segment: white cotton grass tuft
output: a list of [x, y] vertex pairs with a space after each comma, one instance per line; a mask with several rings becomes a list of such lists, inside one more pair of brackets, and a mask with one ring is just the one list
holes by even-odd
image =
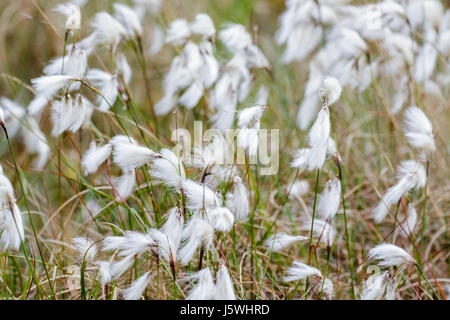
[[182, 161], [175, 153], [168, 149], [161, 149], [159, 154], [161, 155], [153, 161], [150, 167], [150, 171], [149, 172], [154, 178], [159, 179], [167, 186], [173, 188], [179, 189], [182, 185], [186, 178], [185, 170], [184, 165]]
[[379, 260], [377, 264], [383, 267], [400, 266], [406, 264], [415, 263], [415, 261], [406, 251], [399, 247], [392, 244], [382, 243], [373, 248], [369, 250], [369, 254], [368, 256], [369, 260]]
[[103, 250], [108, 251], [115, 250], [119, 250], [118, 255], [124, 257], [128, 256], [132, 256], [146, 252], [152, 249], [155, 244], [154, 239], [150, 235], [135, 231], [125, 231], [124, 236], [112, 236], [106, 237], [103, 241]]
[[216, 290], [213, 278], [211, 272], [210, 268], [205, 268], [188, 277], [192, 280], [197, 281], [197, 284], [190, 290], [189, 295], [185, 298], [188, 300], [211, 300], [214, 296], [215, 290]]
[[310, 232], [312, 226], [313, 235], [314, 239], [318, 240], [325, 245], [330, 246], [333, 244], [335, 236], [336, 236], [336, 232], [333, 226], [327, 221], [316, 218], [314, 221], [311, 219], [301, 226], [300, 229], [302, 231], [306, 231]]
[[174, 207], [168, 212], [166, 220], [160, 230], [166, 235], [176, 248], [178, 248], [180, 244], [184, 221], [183, 214], [178, 207]]
[[417, 149], [422, 150], [427, 154], [434, 152], [436, 148], [433, 132], [432, 125], [430, 121], [421, 109], [416, 106], [411, 106], [405, 111], [404, 128], [405, 135], [410, 145]]
[[[3, 250], [7, 250], [9, 248], [16, 250], [18, 250], [22, 241], [25, 239], [23, 223], [22, 214], [19, 208], [16, 204], [11, 201], [3, 202], [2, 200], [0, 211], [0, 228], [1, 234], [0, 243]], [[0, 182], [3, 188], [3, 182], [4, 181]]]
[[97, 255], [97, 247], [95, 243], [93, 241], [86, 237], [76, 237], [72, 239], [74, 246], [74, 247], [78, 254], [78, 258], [80, 261], [93, 262]]
[[226, 205], [232, 212], [234, 214], [236, 221], [242, 221], [246, 219], [249, 215], [250, 208], [248, 195], [248, 191], [243, 182], [241, 178], [236, 175], [233, 179], [234, 184], [233, 185], [233, 193], [227, 194]]
[[294, 261], [292, 265], [286, 272], [286, 276], [284, 277], [284, 281], [286, 282], [302, 280], [308, 278], [312, 276], [316, 276], [320, 278], [322, 278], [322, 274], [319, 270], [315, 268], [298, 261]]
[[206, 40], [211, 40], [214, 38], [216, 31], [213, 20], [212, 20], [210, 16], [204, 13], [199, 13], [201, 14], [197, 14], [193, 22], [191, 22], [190, 27], [191, 30], [193, 34], [196, 34], [201, 36]]
[[291, 184], [293, 185], [288, 185], [286, 186], [288, 190], [287, 190], [289, 193], [288, 198], [291, 200], [297, 197], [301, 197], [307, 193], [309, 191], [310, 187], [309, 182], [306, 180], [298, 180], [300, 179], [296, 180]]
[[132, 266], [135, 260], [135, 255], [131, 255], [126, 257], [119, 261], [117, 261], [111, 264], [111, 280], [115, 280], [119, 279], [122, 274]]
[[341, 196], [341, 184], [339, 179], [335, 178], [335, 179], [327, 181], [326, 186], [322, 193], [319, 196], [317, 206], [317, 213], [322, 219], [331, 221], [337, 213], [340, 204]]
[[68, 4], [61, 4], [54, 8], [54, 11], [58, 12], [66, 16], [65, 28], [66, 32], [75, 31], [75, 30], [79, 30], [81, 25], [81, 16], [80, 7], [70, 3], [66, 3]]
[[169, 27], [166, 33], [166, 43], [169, 43], [175, 45], [182, 45], [191, 35], [191, 30], [189, 26], [189, 23], [184, 19], [176, 19], [169, 24]]
[[196, 210], [214, 208], [220, 205], [220, 201], [215, 192], [205, 184], [198, 183], [193, 181], [194, 180], [186, 179], [182, 184], [181, 190], [182, 188], [183, 193], [187, 200], [187, 207], [192, 210]]
[[136, 175], [135, 170], [131, 169], [133, 170], [128, 170], [122, 173], [122, 175], [116, 180], [115, 189], [116, 192], [119, 197], [120, 198], [124, 200], [128, 198], [133, 192], [136, 184]]
[[85, 175], [95, 173], [98, 169], [101, 164], [110, 156], [112, 149], [112, 144], [106, 144], [102, 146], [97, 146], [96, 141], [92, 141], [88, 149], [83, 155], [82, 162], [82, 166], [84, 169]]
[[124, 171], [129, 171], [141, 167], [150, 162], [160, 155], [149, 149], [149, 148], [137, 145], [134, 141], [124, 139], [124, 136], [115, 136], [109, 141], [113, 148], [113, 161]]
[[336, 78], [330, 76], [326, 76], [323, 81], [322, 86], [320, 89], [319, 94], [322, 101], [329, 106], [337, 102], [340, 97], [342, 90], [342, 88], [339, 82]]
[[300, 236], [292, 236], [286, 233], [282, 232], [280, 232], [269, 237], [265, 242], [265, 246], [270, 250], [274, 252], [279, 252], [285, 248], [296, 242], [304, 241], [309, 239], [308, 237]]
[[364, 284], [363, 292], [362, 290], [361, 295], [361, 300], [377, 300], [381, 298], [384, 294], [387, 286], [387, 282], [388, 272], [384, 272], [380, 274], [375, 274], [369, 277]]
[[207, 212], [207, 216], [209, 221], [216, 231], [217, 230], [223, 232], [229, 232], [233, 226], [234, 222], [234, 217], [233, 215], [228, 208], [224, 207], [219, 207], [214, 209]]
[[386, 217], [389, 212], [390, 206], [397, 204], [406, 193], [413, 189], [419, 189], [424, 187], [426, 182], [426, 171], [422, 164], [413, 160], [408, 160], [401, 162], [397, 169], [397, 174], [396, 176], [398, 181], [395, 185], [388, 189], [377, 206], [373, 211], [374, 220], [379, 223]]
[[216, 280], [214, 296], [214, 300], [236, 300], [236, 296], [234, 291], [233, 282], [226, 266], [222, 264], [219, 269], [216, 276]]
[[158, 255], [162, 257], [166, 262], [170, 263], [175, 262], [177, 258], [178, 244], [173, 243], [169, 237], [161, 231], [157, 229], [149, 229], [148, 235], [154, 240]]
[[117, 20], [106, 12], [100, 12], [95, 15], [91, 25], [94, 28], [95, 40], [98, 44], [106, 45], [110, 47], [112, 51], [116, 51], [117, 48], [122, 38], [126, 36], [127, 32], [124, 26]]
[[73, 77], [65, 75], [52, 75], [50, 76], [42, 76], [31, 80], [33, 87], [36, 91], [36, 95], [42, 97], [51, 98], [60, 90], [67, 87], [70, 83], [70, 82], [74, 81]]
[[184, 229], [182, 235], [182, 239], [186, 240], [185, 244], [180, 250], [178, 254], [180, 260], [183, 265], [187, 265], [192, 259], [198, 247], [206, 248], [207, 250], [212, 243], [214, 234], [214, 230], [212, 226], [206, 221], [202, 219], [197, 217], [193, 217], [188, 223]]
[[115, 16], [120, 23], [125, 27], [126, 31], [126, 35], [128, 39], [133, 39], [137, 37], [141, 37], [143, 34], [143, 28], [141, 24], [140, 20], [135, 11], [131, 8], [123, 4], [119, 3], [113, 4], [115, 12]]
[[125, 289], [122, 293], [124, 300], [137, 300], [140, 298], [147, 287], [152, 277], [152, 275], [150, 271], [149, 271], [134, 281], [129, 287]]
[[100, 278], [100, 282], [102, 286], [104, 286], [109, 283], [110, 283], [112, 278], [111, 271], [111, 266], [110, 262], [106, 261], [98, 261], [97, 264], [98, 270], [98, 274]]

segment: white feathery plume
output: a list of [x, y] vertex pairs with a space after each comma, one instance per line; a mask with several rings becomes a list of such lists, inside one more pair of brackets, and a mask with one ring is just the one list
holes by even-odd
[[124, 272], [132, 266], [135, 260], [134, 254], [126, 257], [119, 261], [115, 262], [111, 264], [111, 276], [113, 280], [117, 280]]
[[207, 212], [207, 216], [209, 221], [214, 228], [215, 229], [219, 231], [225, 232], [229, 232], [231, 229], [234, 223], [234, 217], [233, 215], [228, 208], [224, 207], [219, 207]]
[[204, 88], [201, 82], [197, 81], [194, 81], [186, 90], [181, 96], [178, 101], [181, 105], [189, 109], [193, 109], [197, 104], [200, 99], [203, 95], [204, 91]]
[[53, 75], [51, 76], [42, 76], [31, 80], [33, 87], [36, 91], [36, 95], [44, 97], [49, 98], [53, 97], [58, 91], [68, 86], [70, 82], [74, 81], [73, 77], [65, 75]]
[[381, 298], [384, 294], [386, 289], [387, 282], [386, 281], [388, 274], [388, 272], [384, 272], [380, 274], [375, 274], [369, 277], [366, 281], [364, 285], [364, 288], [361, 294], [361, 299], [364, 300], [377, 300]]
[[80, 7], [77, 6], [73, 4], [68, 3], [66, 4], [61, 4], [57, 6], [54, 10], [66, 16], [65, 28], [66, 32], [71, 31], [79, 30], [80, 28], [81, 22], [81, 18]]
[[57, 137], [65, 131], [69, 129], [72, 123], [74, 114], [73, 110], [74, 106], [73, 105], [73, 101], [70, 95], [66, 95], [65, 97], [60, 100], [54, 102], [52, 106], [51, 113], [51, 118], [53, 125], [52, 136]]
[[410, 106], [405, 112], [404, 127], [405, 135], [410, 145], [418, 149], [420, 149], [428, 153], [434, 152], [436, 148], [433, 134], [432, 125], [430, 121], [421, 109], [415, 106]]
[[171, 261], [176, 261], [176, 256], [178, 249], [178, 245], [176, 245], [171, 241], [167, 235], [160, 231], [156, 229], [150, 229], [148, 233], [151, 238], [155, 241], [155, 245], [157, 246], [158, 253], [163, 259], [169, 263], [173, 262]]
[[127, 141], [120, 136], [119, 140], [115, 137], [111, 138], [110, 143], [113, 148], [113, 160], [123, 171], [127, 171], [141, 167], [150, 162], [159, 155], [150, 149], [146, 147], [136, 145], [133, 141]]
[[188, 22], [184, 19], [176, 19], [169, 24], [169, 27], [166, 33], [166, 43], [169, 43], [175, 45], [180, 45], [184, 44], [187, 39], [191, 36], [191, 30]]
[[282, 232], [274, 234], [265, 241], [265, 245], [268, 249], [273, 251], [274, 252], [279, 252], [285, 248], [296, 242], [307, 240], [309, 239], [308, 237], [300, 236], [292, 236], [286, 233]]
[[94, 141], [90, 142], [90, 146], [83, 155], [82, 162], [82, 166], [86, 175], [89, 174], [95, 173], [100, 165], [110, 156], [112, 149], [112, 144], [107, 144], [98, 147]]
[[180, 244], [183, 227], [183, 215], [178, 207], [174, 207], [169, 211], [167, 215], [167, 219], [161, 228], [161, 230], [170, 240], [177, 249]]
[[[61, 75], [61, 71], [63, 71], [63, 75], [74, 77], [72, 78], [82, 79], [86, 71], [87, 67], [87, 61], [88, 57], [87, 50], [80, 48], [75, 48], [69, 52], [69, 54], [64, 57], [59, 57], [54, 59], [45, 67], [43, 71], [45, 75], [50, 76], [57, 75]], [[76, 84], [74, 84], [74, 90]]]
[[178, 255], [181, 262], [184, 265], [188, 264], [193, 257], [197, 248], [202, 247], [206, 249], [212, 244], [214, 233], [213, 227], [209, 223], [204, 220], [197, 217], [193, 217], [188, 223], [184, 229], [182, 234], [182, 238], [187, 240], [184, 246], [180, 250]]
[[72, 241], [78, 254], [78, 257], [80, 261], [93, 262], [97, 254], [97, 247], [95, 243], [91, 240], [86, 237], [76, 237], [72, 239]]
[[317, 212], [320, 217], [325, 220], [332, 220], [336, 214], [338, 210], [340, 204], [341, 196], [341, 184], [338, 178], [334, 178], [336, 179], [327, 181], [326, 186], [322, 193], [319, 196], [317, 207]]
[[292, 167], [300, 169], [300, 171], [305, 171], [308, 166], [308, 161], [311, 150], [310, 148], [301, 148], [294, 152], [293, 159], [290, 164], [291, 166]]
[[334, 240], [336, 233], [336, 232], [332, 225], [326, 221], [319, 219], [316, 218], [314, 221], [310, 220], [300, 228], [300, 230], [305, 231], [310, 231], [311, 229], [311, 224], [313, 223], [312, 230], [313, 228], [313, 237], [328, 246], [331, 246]]
[[373, 248], [369, 250], [369, 254], [368, 256], [369, 260], [381, 260], [377, 263], [382, 267], [400, 266], [406, 264], [415, 263], [415, 261], [406, 251], [399, 247], [392, 244], [382, 243]]
[[210, 16], [204, 13], [199, 13], [201, 14], [197, 14], [193, 22], [190, 23], [190, 28], [193, 34], [196, 34], [202, 36], [204, 40], [209, 40], [214, 38], [216, 31], [214, 24], [214, 23], [210, 17]]
[[219, 38], [224, 45], [232, 52], [241, 51], [252, 44], [252, 40], [250, 35], [247, 31], [243, 25], [237, 24], [227, 24], [219, 33]]
[[378, 224], [385, 218], [389, 211], [390, 206], [396, 204], [400, 201], [401, 197], [412, 189], [418, 189], [423, 188], [426, 182], [426, 173], [425, 169], [421, 163], [411, 160], [402, 161], [397, 168], [397, 184], [388, 189], [388, 190], [383, 196], [380, 202], [374, 210], [373, 213], [374, 219]]
[[216, 276], [216, 282], [214, 296], [214, 300], [236, 300], [233, 284], [232, 280], [226, 266], [222, 264], [219, 269]]
[[296, 197], [300, 197], [307, 193], [308, 192], [310, 187], [308, 181], [306, 180], [297, 180], [290, 186], [288, 184], [287, 188], [289, 189], [290, 188], [290, 190], [288, 190], [289, 194], [288, 196], [290, 200], [294, 199]]
[[126, 30], [122, 24], [109, 14], [106, 12], [100, 12], [95, 15], [94, 19], [91, 24], [94, 29], [95, 37], [97, 43], [107, 45], [115, 52], [122, 38], [127, 34]]
[[189, 179], [183, 182], [181, 188], [187, 200], [187, 207], [192, 210], [201, 209], [207, 209], [216, 207], [220, 205], [220, 201], [214, 192], [209, 187], [204, 184], [197, 183]]
[[122, 173], [122, 175], [118, 178], [117, 183], [115, 187], [115, 189], [119, 196], [123, 199], [127, 199], [132, 193], [136, 184], [136, 178], [135, 171], [136, 170], [132, 169]]
[[159, 179], [166, 185], [173, 188], [179, 189], [182, 185], [186, 178], [185, 170], [184, 165], [181, 159], [177, 157], [175, 153], [168, 149], [161, 149], [159, 157], [153, 160], [149, 171], [151, 175], [155, 178]]
[[237, 221], [242, 221], [246, 219], [249, 214], [250, 208], [247, 189], [242, 181], [241, 177], [235, 176], [233, 179], [234, 184], [233, 185], [233, 191], [232, 196], [227, 203], [227, 207], [233, 212], [235, 217]]
[[204, 88], [210, 88], [214, 83], [217, 79], [219, 74], [219, 64], [214, 55], [212, 42], [208, 41], [202, 41], [199, 46], [201, 54], [203, 58], [203, 63], [199, 71], [196, 75], [197, 79], [203, 84]]
[[288, 274], [284, 277], [284, 281], [288, 282], [292, 281], [296, 281], [300, 280], [305, 279], [311, 276], [316, 276], [322, 278], [322, 276], [321, 272], [317, 269], [313, 267], [307, 265], [298, 261], [294, 261], [292, 266], [287, 270], [286, 274]]
[[109, 251], [110, 250], [119, 250], [119, 256], [132, 256], [143, 253], [151, 249], [155, 244], [154, 239], [147, 234], [145, 234], [135, 231], [125, 231], [124, 235], [123, 237], [111, 236], [108, 237], [103, 240], [103, 250]]
[[97, 97], [97, 103], [99, 104], [98, 111], [105, 112], [110, 109], [110, 106], [114, 105], [118, 95], [118, 88], [119, 84], [116, 76], [107, 72], [97, 69], [89, 69], [86, 75], [87, 79], [103, 94]]
[[190, 276], [190, 279], [197, 281], [197, 284], [192, 288], [187, 297], [186, 300], [211, 300], [214, 296], [215, 290], [216, 290], [215, 286], [211, 272], [209, 268], [205, 268]]
[[111, 274], [111, 268], [110, 270], [111, 265], [110, 262], [106, 261], [100, 261], [97, 263], [98, 267], [98, 271], [100, 279], [101, 285], [104, 286], [108, 283], [111, 282], [112, 275]]
[[255, 121], [259, 121], [261, 118], [263, 114], [267, 109], [267, 106], [263, 105], [263, 106], [256, 105], [256, 106], [251, 107], [243, 109], [244, 110], [239, 111], [238, 116], [238, 126], [242, 128], [245, 127], [250, 127]]
[[328, 144], [328, 140], [330, 133], [330, 118], [328, 106], [324, 105], [317, 116], [316, 120], [310, 130], [308, 137], [308, 143], [311, 148], [307, 156], [307, 170], [312, 171], [315, 169], [320, 169], [323, 165], [326, 158], [326, 153]]
[[126, 31], [126, 35], [128, 39], [132, 39], [137, 37], [141, 37], [143, 34], [143, 28], [141, 24], [140, 20], [135, 11], [131, 8], [123, 4], [119, 3], [113, 4], [115, 12], [115, 16], [120, 23], [125, 27]]
[[93, 108], [90, 102], [80, 94], [77, 94], [74, 99], [72, 107], [72, 114], [71, 112], [72, 119], [68, 128], [68, 132], [69, 131], [73, 133], [77, 132], [83, 125], [89, 121], [92, 114]]
[[11, 248], [18, 251], [20, 244], [25, 238], [23, 225], [22, 214], [19, 208], [16, 204], [11, 201], [8, 202], [11, 204], [2, 203], [0, 209], [0, 229], [2, 233], [0, 240], [0, 244], [4, 250]]
[[125, 289], [122, 293], [124, 300], [138, 300], [142, 295], [148, 285], [148, 284], [152, 277], [150, 271], [149, 271], [134, 281], [129, 287]]

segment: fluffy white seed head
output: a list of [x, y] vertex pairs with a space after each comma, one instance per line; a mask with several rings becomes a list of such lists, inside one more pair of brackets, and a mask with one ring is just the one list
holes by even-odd
[[369, 277], [366, 281], [364, 285], [364, 288], [361, 294], [361, 299], [364, 300], [377, 300], [381, 298], [384, 294], [386, 289], [388, 272], [386, 272], [379, 274], [375, 274]]
[[215, 229], [219, 231], [225, 232], [229, 232], [231, 229], [234, 223], [234, 217], [233, 215], [228, 208], [224, 207], [219, 207], [212, 210], [208, 211], [207, 216], [209, 221], [214, 228]]
[[214, 24], [210, 16], [204, 13], [201, 13], [196, 15], [195, 19], [190, 25], [191, 30], [193, 34], [196, 34], [201, 36], [206, 40], [214, 38], [216, 31]]
[[307, 240], [308, 240], [308, 237], [300, 236], [292, 236], [288, 234], [282, 232], [273, 235], [266, 240], [265, 242], [265, 246], [270, 250], [275, 251], [273, 252], [278, 252], [296, 242]]
[[336, 214], [339, 208], [341, 197], [341, 184], [338, 178], [334, 178], [336, 179], [327, 181], [324, 191], [320, 194], [317, 205], [317, 212], [320, 217], [325, 220], [332, 220]]
[[191, 290], [188, 295], [186, 299], [189, 300], [211, 300], [214, 296], [215, 290], [216, 290], [215, 286], [211, 272], [209, 268], [204, 268], [196, 273], [189, 278], [198, 282]]
[[57, 6], [54, 10], [66, 16], [65, 29], [67, 31], [72, 31], [79, 30], [81, 25], [81, 18], [80, 7], [77, 6], [73, 4], [67, 3], [69, 4], [61, 4]]
[[411, 106], [406, 110], [405, 115], [404, 123], [405, 127], [404, 129], [405, 135], [410, 145], [420, 150], [423, 150], [427, 154], [434, 152], [436, 148], [433, 134], [432, 125], [430, 121], [421, 109], [415, 106]]
[[187, 207], [192, 210], [198, 210], [203, 209], [214, 208], [220, 205], [220, 201], [214, 192], [209, 187], [204, 184], [197, 183], [189, 179], [182, 182], [182, 189], [185, 196], [187, 200]]
[[111, 153], [112, 149], [112, 145], [108, 144], [98, 147], [94, 141], [92, 141], [88, 150], [84, 153], [82, 161], [82, 165], [84, 169], [86, 175], [89, 174], [95, 173], [100, 165], [108, 158]]
[[214, 299], [217, 300], [236, 300], [236, 298], [234, 290], [233, 283], [229, 273], [225, 265], [221, 265], [217, 273], [216, 280], [216, 286], [214, 295]]
[[182, 234], [182, 238], [186, 240], [186, 242], [179, 252], [178, 256], [182, 264], [184, 265], [188, 264], [193, 257], [197, 248], [202, 247], [206, 249], [211, 245], [213, 239], [214, 233], [214, 229], [209, 223], [204, 220], [197, 217], [193, 217], [189, 222], [184, 229]]
[[133, 141], [127, 141], [121, 138], [116, 139], [117, 136], [110, 140], [110, 144], [112, 145], [113, 149], [113, 161], [124, 171], [129, 171], [141, 167], [146, 164], [150, 162], [159, 155], [150, 149], [146, 147], [136, 145]]
[[143, 275], [137, 279], [126, 289], [122, 292], [122, 293], [124, 300], [137, 300], [141, 297], [152, 277], [150, 272], [148, 272]]
[[170, 23], [169, 27], [166, 34], [166, 42], [175, 45], [182, 45], [191, 35], [191, 30], [188, 22], [184, 19], [176, 19]]
[[284, 281], [288, 282], [292, 281], [296, 281], [308, 278], [308, 277], [315, 276], [322, 278], [322, 276], [321, 272], [317, 269], [313, 267], [307, 265], [298, 261], [294, 261], [292, 266], [287, 270], [286, 275], [284, 278]]
[[369, 250], [369, 254], [368, 256], [370, 260], [379, 260], [378, 263], [381, 267], [385, 267], [398, 266], [416, 262], [406, 251], [399, 247], [391, 244], [383, 243]]
[[320, 96], [323, 102], [327, 104], [327, 105], [331, 105], [338, 101], [340, 97], [342, 91], [342, 87], [337, 79], [333, 77], [328, 76], [324, 78], [321, 90], [320, 91]]
[[182, 185], [186, 178], [185, 170], [184, 165], [181, 159], [177, 157], [177, 155], [168, 149], [160, 149], [160, 157], [156, 158], [151, 165], [150, 171], [149, 171], [152, 176], [161, 180], [166, 186], [174, 188], [179, 189]]

